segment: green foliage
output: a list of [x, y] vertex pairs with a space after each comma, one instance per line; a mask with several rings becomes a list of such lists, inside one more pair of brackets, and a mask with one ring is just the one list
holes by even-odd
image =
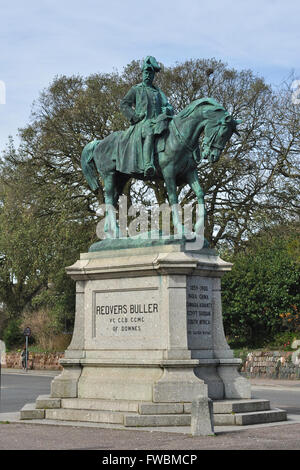
[[279, 331], [283, 330], [283, 326], [281, 314], [288, 311], [294, 303], [300, 305], [300, 293], [299, 289], [300, 273], [300, 268], [289, 249], [291, 242], [299, 236], [299, 226], [292, 225], [285, 228], [281, 227], [260, 234], [252, 238], [243, 251], [232, 257], [233, 265], [232, 271], [224, 276], [222, 284], [223, 300], [224, 327], [227, 335], [237, 343], [252, 344], [256, 343], [261, 344], [265, 343], [272, 338]]
[[24, 338], [23, 333], [21, 329], [21, 324], [20, 319], [11, 318], [3, 332], [3, 340], [5, 343], [7, 350], [11, 349], [16, 346], [20, 346], [24, 344]]
[[94, 229], [88, 220], [84, 225], [81, 220], [72, 220], [69, 215], [70, 207], [62, 198], [61, 188], [57, 187], [55, 212], [47, 204], [47, 199], [39, 192], [34, 194], [27, 185], [30, 180], [30, 174], [27, 180], [23, 180], [18, 168], [12, 170], [8, 176], [2, 174], [2, 197], [3, 205], [0, 209], [0, 301], [4, 302], [11, 316], [18, 317], [25, 308], [31, 308], [31, 303], [34, 298], [45, 298], [50, 285], [53, 285], [52, 294], [60, 308], [73, 309], [74, 303], [71, 299], [74, 293], [74, 283], [65, 275], [64, 267], [74, 263], [81, 251], [85, 251], [88, 243], [94, 238], [92, 229]]
[[295, 333], [287, 331], [275, 333], [273, 339], [270, 341], [268, 345], [269, 349], [274, 350], [283, 350], [290, 351], [294, 350], [291, 347], [292, 343], [295, 338]]

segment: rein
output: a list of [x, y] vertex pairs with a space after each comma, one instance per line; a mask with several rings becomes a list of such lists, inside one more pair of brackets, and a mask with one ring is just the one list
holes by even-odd
[[180, 142], [191, 152], [193, 153], [197, 148], [199, 144], [198, 145], [198, 141], [194, 148], [191, 147], [187, 142], [179, 131], [177, 127], [175, 122], [175, 118], [173, 118], [172, 121], [172, 123], [175, 129], [175, 134]]

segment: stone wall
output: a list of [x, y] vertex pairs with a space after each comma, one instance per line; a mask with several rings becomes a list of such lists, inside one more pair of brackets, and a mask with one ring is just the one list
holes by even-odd
[[[37, 353], [29, 352], [28, 369], [41, 370], [62, 370], [62, 366], [59, 364], [59, 360], [64, 357], [64, 353]], [[22, 367], [21, 362], [20, 352], [12, 352], [10, 353], [6, 353], [6, 362], [5, 366], [8, 368], [14, 368], [19, 369]]]
[[[296, 379], [300, 380], [300, 350], [295, 352], [289, 351], [254, 351], [249, 353], [242, 364], [241, 372], [248, 377], [252, 378], [256, 377], [278, 379], [287, 379], [291, 380]], [[62, 366], [59, 364], [59, 360], [64, 357], [64, 353], [29, 353], [29, 363], [28, 368], [38, 370], [62, 370]], [[5, 367], [18, 369], [21, 368], [21, 362], [20, 353], [6, 353], [6, 364], [1, 365]]]
[[254, 351], [249, 353], [243, 362], [241, 372], [245, 374], [246, 376], [251, 378], [256, 377], [278, 379], [286, 379], [291, 380], [296, 379], [300, 380], [300, 348], [299, 350], [294, 352], [290, 351]]

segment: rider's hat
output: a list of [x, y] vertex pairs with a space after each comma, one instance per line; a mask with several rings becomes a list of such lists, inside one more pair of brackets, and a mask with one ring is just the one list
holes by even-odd
[[155, 72], [159, 72], [161, 69], [161, 68], [154, 57], [152, 56], [147, 56], [144, 61], [143, 63], [142, 70], [147, 69], [151, 69]]

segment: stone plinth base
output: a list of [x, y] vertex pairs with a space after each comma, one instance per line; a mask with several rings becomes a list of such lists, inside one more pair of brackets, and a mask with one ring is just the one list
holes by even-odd
[[241, 362], [234, 358], [224, 336], [221, 303], [221, 278], [232, 266], [220, 259], [214, 250], [203, 249], [199, 252], [187, 251], [182, 243], [162, 246], [87, 253], [82, 255], [79, 261], [66, 270], [76, 282], [77, 309], [73, 338], [62, 362], [64, 372], [53, 381], [51, 395], [55, 397], [71, 397], [105, 399], [150, 401], [154, 403], [191, 402], [200, 395], [213, 399], [236, 398], [251, 398], [250, 383], [236, 372]]
[[[67, 272], [76, 282], [76, 313], [73, 337], [61, 363], [63, 372], [53, 380], [51, 388], [51, 399], [60, 399], [66, 404], [65, 399], [74, 399], [83, 404], [90, 400], [95, 404], [114, 403], [114, 419], [121, 419], [118, 409], [126, 403], [136, 403], [139, 410], [146, 406], [153, 411], [150, 418], [138, 418], [143, 422], [166, 423], [165, 413], [157, 412], [165, 407], [187, 407], [200, 397], [213, 400], [234, 399], [249, 399], [251, 395], [250, 383], [237, 372], [241, 361], [234, 358], [225, 338], [223, 327], [221, 299], [221, 276], [231, 269], [231, 264], [220, 259], [215, 251], [206, 248], [199, 251], [187, 251], [183, 243], [178, 244], [86, 253], [74, 265], [67, 268]], [[171, 422], [187, 422], [186, 413], [182, 412], [181, 418], [172, 416]], [[138, 422], [130, 414], [125, 423]], [[102, 417], [105, 423], [104, 410], [98, 410]]]
[[46, 419], [54, 422], [82, 422], [97, 423], [127, 428], [132, 427], [137, 428], [166, 427], [191, 427], [191, 433], [195, 435], [207, 435], [212, 434], [214, 426], [222, 426], [226, 425], [237, 426], [285, 421], [287, 417], [286, 411], [279, 409], [270, 409], [270, 404], [268, 400], [257, 400], [253, 399], [243, 400], [223, 400], [213, 401], [206, 397], [201, 397], [191, 403], [160, 403], [119, 400], [109, 400], [70, 398], [53, 398], [43, 395], [37, 398], [36, 403], [25, 405], [21, 411], [21, 419], [28, 420], [37, 420]]

